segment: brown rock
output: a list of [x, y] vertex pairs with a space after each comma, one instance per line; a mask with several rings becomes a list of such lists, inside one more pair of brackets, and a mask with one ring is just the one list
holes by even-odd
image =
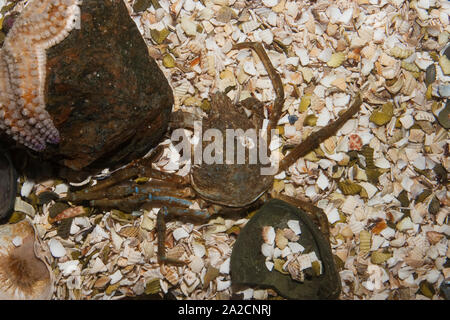
[[148, 54], [147, 47], [137, 27], [130, 17], [126, 7], [122, 0], [109, 1], [84, 1], [81, 7], [81, 30], [74, 29], [64, 41], [47, 50], [46, 107], [60, 133], [61, 141], [58, 145], [49, 145], [43, 154], [44, 158], [53, 160], [73, 170], [82, 170], [93, 171], [126, 163], [145, 154], [150, 148], [159, 142], [167, 127], [167, 123], [173, 102], [172, 90], [158, 65]]

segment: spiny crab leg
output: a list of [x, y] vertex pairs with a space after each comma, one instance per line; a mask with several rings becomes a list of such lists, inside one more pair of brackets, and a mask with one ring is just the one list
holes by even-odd
[[88, 200], [98, 198], [111, 187], [123, 181], [129, 180], [134, 177], [141, 176], [149, 178], [173, 183], [177, 186], [188, 186], [188, 180], [181, 176], [156, 170], [151, 167], [151, 163], [153, 159], [144, 158], [132, 162], [131, 164], [124, 168], [112, 173], [111, 176], [104, 180], [97, 182], [97, 184], [76, 192], [72, 192], [68, 193], [67, 197], [60, 200], [76, 201], [81, 200]]
[[297, 146], [285, 157], [280, 161], [278, 172], [284, 171], [285, 170], [299, 159], [315, 149], [324, 141], [335, 134], [349, 119], [359, 111], [362, 103], [362, 98], [359, 92], [350, 108], [345, 111], [343, 115], [333, 122], [325, 127], [315, 132], [310, 135], [302, 142]]
[[276, 98], [274, 102], [273, 108], [269, 118], [269, 123], [267, 128], [268, 138], [268, 145], [270, 142], [270, 137], [271, 129], [276, 128], [278, 122], [281, 116], [283, 106], [285, 101], [283, 85], [279, 73], [275, 69], [272, 64], [265, 50], [261, 43], [255, 42], [246, 42], [233, 45], [233, 49], [239, 50], [248, 48], [253, 49], [261, 60], [266, 70], [274, 88], [276, 94]]
[[165, 195], [184, 198], [190, 198], [194, 196], [194, 193], [192, 189], [188, 187], [183, 187], [176, 183], [167, 182], [165, 181], [151, 180], [151, 181], [143, 184], [131, 182], [125, 182], [105, 188], [88, 192], [81, 192], [69, 193], [65, 200], [76, 202], [88, 200], [92, 200], [106, 198], [122, 198], [134, 194], [142, 194]]

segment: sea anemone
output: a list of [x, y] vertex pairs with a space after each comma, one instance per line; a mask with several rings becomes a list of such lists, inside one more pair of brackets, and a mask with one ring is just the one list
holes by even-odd
[[0, 299], [7, 300], [37, 300], [50, 299], [53, 293], [53, 280], [50, 268], [40, 256], [38, 249], [40, 245], [35, 235], [35, 231], [29, 220], [25, 219], [15, 224], [7, 224], [0, 226]]

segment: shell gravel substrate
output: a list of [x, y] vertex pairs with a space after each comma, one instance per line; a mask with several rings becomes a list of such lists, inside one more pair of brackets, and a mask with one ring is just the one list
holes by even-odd
[[[232, 101], [255, 97], [265, 105], [243, 111], [249, 114], [259, 112], [267, 118], [271, 114], [275, 93], [261, 62], [251, 50], [233, 50], [232, 45], [244, 41], [262, 42], [273, 65], [280, 74], [286, 98], [281, 119], [277, 125], [280, 134], [272, 154], [282, 159], [292, 148], [313, 132], [335, 120], [348, 106], [349, 101], [359, 90], [364, 99], [360, 112], [341, 127], [337, 134], [276, 177], [274, 189], [281, 194], [308, 200], [324, 211], [330, 223], [330, 243], [342, 285], [340, 300], [389, 299], [441, 300], [447, 298], [450, 275], [448, 174], [450, 170], [448, 125], [447, 90], [450, 77], [447, 73], [449, 22], [450, 6], [447, 0], [428, 1], [374, 0], [305, 1], [301, 0], [258, 1], [236, 0], [167, 0], [149, 1], [123, 0], [132, 18], [144, 40], [144, 51], [154, 59], [173, 90], [173, 112], [191, 113], [193, 120], [211, 109], [210, 98], [215, 91], [226, 92]], [[56, 281], [53, 297], [57, 299], [119, 299], [152, 293], [156, 296], [180, 299], [279, 299], [279, 293], [269, 288], [234, 287], [230, 273], [230, 257], [237, 238], [251, 216], [222, 215], [200, 223], [182, 219], [170, 219], [166, 225], [166, 255], [185, 261], [186, 265], [164, 268], [158, 262], [156, 220], [158, 208], [139, 210], [126, 214], [118, 210], [83, 209], [85, 213], [73, 217], [72, 222], [49, 221], [49, 211], [58, 196], [63, 197], [66, 189], [59, 177], [44, 181], [35, 181], [29, 176], [20, 178], [22, 206], [26, 201], [34, 210], [33, 224], [43, 242], [64, 247], [57, 257], [49, 256]], [[193, 164], [174, 151], [178, 141], [171, 141], [168, 134], [161, 143], [162, 155], [153, 167], [187, 177]], [[95, 90], [90, 84], [106, 86], [106, 94], [95, 94], [101, 103], [119, 98], [107, 79], [108, 74], [87, 71], [80, 76], [84, 91]], [[65, 102], [66, 86], [58, 86], [59, 73], [53, 73], [48, 90], [59, 91], [58, 101], [48, 101], [61, 130], [66, 112], [58, 112], [58, 104], [66, 111], [74, 106]], [[283, 257], [275, 257], [261, 266], [272, 274], [284, 272]], [[107, 177], [111, 173], [106, 170], [78, 184], [69, 184], [74, 190]], [[10, 8], [8, 14], [19, 13], [27, 1], [0, 1]], [[112, 152], [92, 164], [101, 166], [125, 155]], [[71, 70], [76, 64], [63, 65], [73, 57], [69, 55], [60, 58], [61, 67]], [[290, 242], [278, 236], [278, 244], [288, 252]], [[112, 32], [119, 33], [124, 30], [107, 19]], [[68, 154], [79, 152], [78, 146], [65, 144]], [[85, 4], [118, 4], [119, 1], [89, 1]], [[94, 100], [85, 101], [80, 98], [75, 105], [96, 104]], [[71, 85], [70, 96], [76, 96], [80, 88]], [[119, 44], [124, 45], [131, 38], [118, 36]], [[129, 98], [120, 100], [133, 113]], [[99, 139], [99, 143], [114, 144], [115, 139]], [[16, 221], [26, 213], [15, 212], [12, 220]], [[136, 63], [134, 55], [126, 63]], [[64, 78], [71, 79], [72, 73], [68, 71]], [[135, 99], [142, 92], [132, 91]], [[131, 21], [122, 9], [127, 24]], [[151, 124], [149, 131], [159, 131]], [[0, 10], [0, 20], [5, 11]]]

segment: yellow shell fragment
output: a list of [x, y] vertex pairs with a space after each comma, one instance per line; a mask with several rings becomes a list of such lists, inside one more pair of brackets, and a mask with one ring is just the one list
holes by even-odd
[[300, 103], [299, 108], [299, 112], [305, 112], [310, 105], [311, 103], [311, 96], [309, 95], [304, 95], [301, 100]]
[[274, 259], [274, 269], [283, 274], [288, 274], [290, 273], [284, 270], [283, 271], [283, 266], [285, 262], [285, 260], [281, 259]]
[[301, 68], [300, 70], [302, 73], [304, 79], [308, 84], [311, 81], [314, 75], [312, 69], [304, 67], [305, 68]]
[[426, 98], [427, 100], [431, 100], [432, 98], [432, 85], [430, 84], [427, 88], [426, 94]]
[[415, 63], [410, 63], [403, 61], [402, 60], [401, 67], [404, 69], [411, 72], [419, 72], [420, 70]]
[[320, 262], [316, 260], [311, 263], [313, 272], [315, 276], [320, 276], [321, 272], [321, 267]]
[[120, 282], [118, 282], [112, 285], [109, 285], [105, 291], [106, 294], [109, 295], [113, 294], [113, 292], [114, 292], [119, 288], [120, 284]]
[[393, 116], [393, 105], [391, 102], [387, 102], [389, 103], [386, 103], [382, 106], [381, 111], [374, 111], [370, 117], [369, 120], [379, 126], [385, 125], [385, 124], [389, 123]]
[[155, 278], [150, 280], [146, 283], [145, 292], [144, 290], [145, 294], [149, 295], [158, 293], [161, 290], [160, 285], [160, 280], [157, 278]]
[[304, 121], [304, 125], [309, 126], [315, 126], [317, 121], [317, 116], [313, 115], [310, 115], [306, 116], [306, 117]]
[[171, 68], [175, 67], [175, 61], [173, 57], [169, 54], [166, 54], [163, 58], [163, 65], [167, 68]]
[[341, 52], [335, 52], [337, 53], [333, 53], [330, 59], [327, 63], [328, 66], [333, 68], [337, 68], [338, 67], [345, 61], [346, 57], [345, 53]]
[[445, 75], [449, 75], [450, 73], [450, 61], [446, 56], [444, 53], [439, 59], [439, 63], [441, 67], [442, 71]]
[[360, 233], [360, 251], [363, 255], [364, 254], [370, 251], [371, 245], [371, 233], [365, 230], [362, 230]]
[[378, 251], [376, 251], [371, 254], [371, 262], [374, 264], [381, 264], [388, 260], [388, 259], [392, 257], [392, 254], [390, 253], [386, 253]]
[[171, 32], [167, 29], [165, 28], [159, 31], [155, 29], [151, 30], [150, 33], [153, 40], [158, 44], [162, 44], [163, 42], [167, 37], [170, 33]]
[[273, 190], [277, 192], [281, 192], [284, 189], [285, 185], [284, 181], [282, 180], [275, 180], [273, 184]]
[[338, 182], [339, 189], [343, 192], [342, 193], [345, 195], [355, 195], [360, 193], [362, 189], [362, 188], [360, 185], [349, 180], [341, 182]]
[[389, 54], [395, 58], [404, 59], [410, 56], [413, 52], [410, 50], [401, 48], [397, 46], [393, 48], [389, 51]]

